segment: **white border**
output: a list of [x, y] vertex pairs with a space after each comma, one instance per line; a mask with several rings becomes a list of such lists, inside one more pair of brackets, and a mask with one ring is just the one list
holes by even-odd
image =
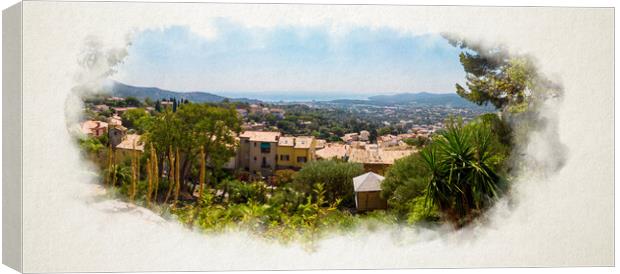
[[[487, 6], [545, 6], [612, 7], [618, 6], [618, 2], [603, 0], [570, 0], [564, 1], [552, 0], [536, 1], [532, 0], [508, 1], [478, 0], [441, 0], [435, 1], [421, 0], [397, 1], [399, 0], [373, 1], [364, 0], [350, 1], [339, 0], [335, 1], [323, 1], [309, 0], [301, 1], [297, 0], [279, 1], [259, 1], [255, 0], [237, 1], [185, 1], [171, 0], [167, 1], [155, 0], [150, 1], [137, 1], [140, 2], [207, 2], [230, 3], [297, 3], [320, 4], [383, 4], [406, 5], [464, 5]], [[579, 273], [583, 272], [594, 273], [606, 273], [611, 271], [615, 272], [615, 268], [591, 268], [515, 268], [509, 269], [503, 268], [481, 269], [460, 269], [456, 270], [432, 269], [398, 270], [368, 270], [363, 272], [368, 273], [403, 273], [413, 271], [416, 273], [441, 273], [445, 272], [474, 273], [494, 273], [498, 272], [507, 273], [520, 273], [525, 270], [526, 271], [536, 273]], [[346, 271], [304, 271], [304, 273], [356, 273], [358, 270], [348, 270]], [[1, 1], [0, 6], [3, 10], [16, 3], [16, 1]], [[0, 273], [17, 273], [17, 272], [1, 264], [0, 269]], [[618, 137], [619, 122], [615, 119], [614, 124], [615, 141]], [[618, 230], [618, 212], [616, 209], [615, 214], [615, 229]], [[260, 271], [270, 273], [290, 273], [293, 271]], [[615, 72], [617, 76], [618, 58], [615, 54]], [[616, 28], [615, 33], [615, 44], [617, 45], [618, 31]], [[615, 172], [619, 170], [618, 162], [614, 162]], [[619, 151], [618, 147], [614, 148], [616, 155]], [[248, 273], [247, 272], [226, 272], [229, 273]], [[184, 273], [182, 272], [163, 272], [166, 273]], [[87, 0], [86, 2], [99, 2], [95, 1]], [[2, 166], [0, 158], [0, 172]], [[615, 196], [616, 203], [619, 197]], [[1, 115], [1, 105], [0, 103], [0, 117]], [[0, 147], [0, 155], [2, 150]]]

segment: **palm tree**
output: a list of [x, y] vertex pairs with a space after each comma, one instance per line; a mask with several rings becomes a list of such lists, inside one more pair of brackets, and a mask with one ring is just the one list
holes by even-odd
[[499, 175], [495, 157], [498, 152], [494, 147], [498, 145], [497, 138], [492, 133], [490, 125], [483, 121], [476, 121], [464, 126], [462, 122], [452, 120], [447, 123], [447, 128], [438, 136], [434, 138], [433, 143], [421, 152], [422, 159], [431, 174], [426, 191], [426, 202], [427, 208], [437, 207], [446, 219], [458, 227], [464, 226], [501, 196], [504, 178]]

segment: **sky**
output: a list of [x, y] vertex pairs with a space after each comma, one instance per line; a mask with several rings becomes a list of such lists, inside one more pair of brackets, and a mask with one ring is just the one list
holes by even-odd
[[112, 78], [123, 83], [139, 86], [154, 87], [176, 91], [203, 91], [229, 97], [247, 97], [266, 100], [365, 98], [372, 95], [411, 92], [422, 92], [445, 93], [454, 92], [455, 83], [464, 83], [465, 73], [458, 59], [460, 50], [452, 46], [438, 34], [416, 34], [400, 32], [394, 29], [361, 27], [335, 28], [328, 25], [312, 26], [279, 26], [270, 28], [246, 27], [225, 19], [216, 19], [213, 24], [217, 33], [209, 37], [195, 33], [185, 26], [171, 26], [164, 28], [144, 30], [134, 37], [128, 51], [128, 55]]

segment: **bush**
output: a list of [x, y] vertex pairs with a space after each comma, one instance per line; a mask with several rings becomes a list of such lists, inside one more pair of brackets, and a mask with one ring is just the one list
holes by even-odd
[[422, 158], [419, 153], [415, 153], [404, 158], [398, 160], [387, 170], [385, 179], [382, 183], [382, 189], [381, 196], [387, 201], [389, 206], [399, 217], [404, 218], [410, 211], [410, 207], [408, 203], [415, 198], [423, 196], [429, 179], [431, 175], [429, 170], [425, 166]]
[[289, 169], [285, 169], [283, 170], [279, 170], [275, 171], [274, 176], [275, 176], [274, 181], [275, 185], [278, 186], [282, 186], [287, 185], [293, 182], [296, 174], [297, 173], [293, 170]]
[[353, 178], [364, 173], [363, 165], [357, 163], [353, 163], [334, 160], [325, 160], [321, 161], [309, 162], [295, 175], [294, 184], [295, 189], [308, 195], [312, 195], [312, 190], [317, 183], [321, 183], [325, 184], [326, 198], [328, 202], [334, 202], [340, 198], [342, 201], [340, 207], [355, 207], [354, 201]]

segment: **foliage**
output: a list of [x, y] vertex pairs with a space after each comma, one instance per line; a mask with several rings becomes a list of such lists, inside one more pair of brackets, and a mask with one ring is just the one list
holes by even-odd
[[419, 196], [409, 201], [407, 204], [409, 211], [407, 215], [407, 223], [412, 224], [426, 224], [426, 225], [439, 223], [440, 219], [440, 215], [436, 206], [432, 206], [431, 208], [427, 208], [427, 206], [425, 202], [426, 200], [424, 196]]
[[146, 110], [142, 108], [137, 108], [135, 109], [130, 109], [124, 112], [121, 116], [122, 122], [125, 127], [130, 128], [136, 129], [141, 134], [144, 130], [144, 126], [148, 124], [148, 119], [150, 118], [150, 114]]
[[[204, 193], [200, 205], [190, 204], [180, 207], [171, 209], [173, 214], [182, 222], [189, 225], [194, 225], [206, 231], [225, 231], [231, 229], [245, 228], [264, 237], [278, 239], [285, 242], [290, 240], [301, 239], [311, 244], [330, 227], [338, 227], [349, 228], [355, 224], [351, 215], [337, 210], [339, 200], [332, 203], [327, 202], [325, 196], [325, 190], [322, 184], [316, 184], [312, 190], [313, 194], [295, 203], [284, 203], [276, 197], [293, 197], [289, 195], [274, 195], [266, 201], [260, 202], [250, 199], [242, 203], [233, 203], [226, 206], [216, 203], [212, 193]], [[285, 188], [281, 191], [291, 191]]]
[[447, 124], [446, 130], [441, 133], [434, 139], [432, 144], [425, 148], [421, 153], [424, 163], [430, 174], [426, 191], [426, 200], [428, 208], [436, 206], [445, 218], [458, 227], [465, 225], [496, 201], [507, 188], [502, 168], [505, 160], [509, 155], [503, 154], [509, 150], [500, 142], [498, 136], [493, 135], [490, 124], [485, 119], [481, 119], [464, 126], [462, 121], [450, 120]]
[[430, 170], [425, 166], [420, 153], [416, 153], [396, 161], [386, 172], [385, 179], [381, 185], [382, 190], [381, 195], [387, 201], [389, 206], [399, 217], [404, 218], [410, 212], [410, 201], [423, 196], [430, 176]]
[[453, 45], [463, 49], [459, 57], [466, 74], [466, 88], [456, 83], [456, 93], [468, 100], [481, 105], [490, 103], [497, 108], [513, 113], [521, 113], [527, 111], [537, 100], [533, 98], [550, 97], [557, 97], [561, 88], [539, 75], [531, 59], [524, 56], [511, 56], [502, 48], [485, 48], [481, 46], [467, 43], [462, 40], [448, 38]]
[[284, 169], [282, 170], [276, 170], [274, 174], [274, 182], [276, 186], [284, 186], [289, 184], [292, 183], [297, 172], [293, 170], [289, 169]]
[[422, 147], [426, 145], [431, 142], [430, 141], [429, 138], [422, 136], [417, 136], [414, 138], [406, 138], [402, 140], [406, 144], [411, 146]]
[[99, 138], [89, 137], [84, 138], [78, 139], [78, 143], [81, 149], [84, 151], [92, 154], [96, 154], [103, 150], [105, 146], [101, 141]]
[[297, 190], [304, 193], [311, 194], [312, 188], [318, 183], [323, 183], [325, 186], [327, 201], [334, 202], [339, 199], [343, 200], [341, 206], [346, 207], [354, 207], [354, 196], [352, 178], [364, 173], [363, 165], [356, 163], [346, 162], [335, 160], [325, 160], [323, 161], [316, 161], [307, 163], [296, 175], [294, 181], [294, 185]]
[[249, 183], [243, 182], [236, 180], [225, 180], [222, 184], [226, 185], [228, 196], [227, 200], [229, 203], [238, 204], [247, 203], [251, 201], [255, 202], [264, 203], [267, 201], [267, 189], [266, 185], [262, 182], [255, 182]]
[[112, 174], [112, 186], [120, 186], [129, 185], [131, 181], [131, 171], [130, 167], [124, 164], [115, 164], [108, 168], [109, 169], [104, 170], [104, 174]]
[[139, 107], [142, 106], [142, 102], [138, 99], [135, 97], [129, 96], [125, 98], [124, 102], [125, 102], [127, 106]]
[[190, 174], [192, 167], [200, 162], [198, 158], [201, 148], [204, 150], [204, 156], [207, 160], [207, 165], [214, 171], [219, 171], [224, 164], [234, 155], [235, 140], [233, 135], [240, 131], [240, 123], [232, 106], [223, 107], [204, 104], [182, 103], [175, 112], [166, 110], [153, 118], [146, 127], [145, 132], [147, 143], [152, 144], [158, 153], [158, 158], [163, 159], [169, 158], [170, 151], [172, 147], [179, 149], [181, 165], [178, 170], [181, 182], [194, 178], [199, 176]]

